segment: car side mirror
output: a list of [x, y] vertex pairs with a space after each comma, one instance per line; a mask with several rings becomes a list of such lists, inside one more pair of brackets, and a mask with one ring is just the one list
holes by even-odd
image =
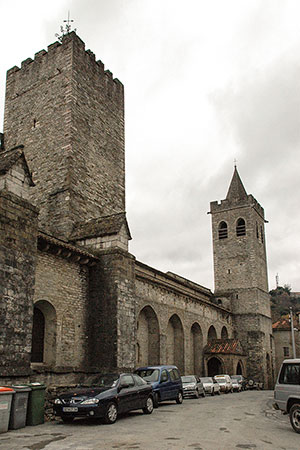
[[131, 386], [128, 384], [120, 384], [119, 388], [117, 389], [120, 391], [123, 389], [129, 388]]

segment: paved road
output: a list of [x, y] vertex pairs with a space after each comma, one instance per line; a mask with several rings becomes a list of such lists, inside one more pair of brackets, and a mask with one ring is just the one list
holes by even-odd
[[131, 449], [144, 450], [227, 450], [235, 449], [294, 450], [300, 450], [300, 435], [296, 434], [290, 426], [288, 417], [272, 409], [273, 391], [248, 391], [246, 392], [197, 399], [185, 400], [182, 405], [178, 405], [173, 402], [161, 406], [153, 412], [152, 416], [146, 416], [139, 412], [134, 412], [122, 417], [113, 425], [106, 425], [79, 420], [70, 425], [53, 422], [41, 425], [8, 432], [0, 435], [0, 450], [91, 450], [97, 449], [110, 450], [114, 449], [125, 450]]

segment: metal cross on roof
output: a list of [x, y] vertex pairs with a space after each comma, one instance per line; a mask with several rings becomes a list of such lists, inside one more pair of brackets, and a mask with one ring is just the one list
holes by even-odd
[[[70, 11], [68, 11], [68, 18], [65, 20], [62, 21], [65, 23], [65, 26], [62, 26], [60, 27], [61, 31], [62, 34], [60, 36], [57, 32], [55, 35], [58, 39], [61, 42], [64, 35], [69, 34], [71, 31], [71, 27], [72, 27], [71, 23], [75, 21], [71, 19], [70, 18]], [[72, 30], [75, 32], [76, 32], [76, 29]]]
[[68, 34], [71, 30], [71, 23], [75, 21], [71, 19], [70, 18], [70, 11], [68, 11], [68, 18], [67, 20], [63, 20], [64, 23], [66, 23], [65, 29]]

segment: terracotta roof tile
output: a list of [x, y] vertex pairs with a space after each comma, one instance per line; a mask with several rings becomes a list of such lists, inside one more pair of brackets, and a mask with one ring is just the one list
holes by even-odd
[[208, 342], [204, 349], [204, 353], [225, 354], [236, 354], [240, 355], [244, 354], [244, 352], [239, 340], [237, 339], [215, 339]]
[[289, 330], [291, 327], [290, 320], [289, 322], [289, 317], [282, 317], [272, 325], [273, 330]]

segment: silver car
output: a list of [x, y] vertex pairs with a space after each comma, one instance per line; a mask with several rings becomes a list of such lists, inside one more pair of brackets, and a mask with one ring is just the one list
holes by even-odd
[[201, 377], [200, 380], [202, 381], [204, 389], [206, 394], [209, 394], [213, 396], [216, 394], [220, 395], [220, 387], [219, 385], [214, 378], [215, 377]]
[[189, 375], [187, 376], [183, 376], [181, 377], [183, 388], [183, 396], [186, 397], [193, 396], [197, 398], [199, 398], [199, 394], [200, 395], [205, 398], [205, 392], [202, 381], [201, 382], [200, 378], [194, 375]]
[[289, 414], [291, 424], [294, 430], [298, 433], [300, 433], [300, 359], [288, 359], [283, 361], [274, 390], [274, 401], [273, 408], [282, 410], [285, 414]]

